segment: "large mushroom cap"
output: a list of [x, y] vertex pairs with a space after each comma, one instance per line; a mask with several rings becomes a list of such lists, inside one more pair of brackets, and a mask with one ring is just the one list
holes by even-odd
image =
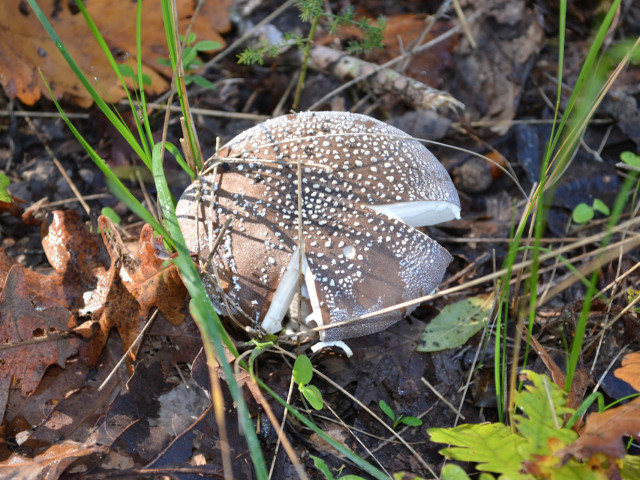
[[[202, 176], [185, 191], [178, 203], [176, 213], [188, 246], [209, 267], [204, 282], [220, 309], [227, 309], [240, 320], [247, 319], [271, 333], [279, 332], [283, 318], [303, 274], [313, 311], [308, 321], [311, 325], [336, 323], [431, 293], [441, 281], [451, 258], [447, 251], [415, 227], [433, 224], [459, 217], [459, 198], [446, 170], [422, 144], [398, 129], [366, 116], [342, 112], [311, 112], [284, 116], [267, 121], [238, 135], [220, 150], [219, 157], [225, 161], [212, 173]], [[400, 320], [406, 312], [396, 311], [326, 330], [324, 340], [333, 341], [377, 332]], [[302, 258], [299, 258], [298, 207], [298, 167], [302, 177]]]

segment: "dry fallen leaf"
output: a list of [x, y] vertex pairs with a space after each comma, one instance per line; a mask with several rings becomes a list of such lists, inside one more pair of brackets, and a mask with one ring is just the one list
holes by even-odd
[[[70, 315], [68, 310], [50, 301], [41, 300], [37, 309], [33, 306], [27, 287], [24, 268], [16, 264], [10, 271], [0, 298], [0, 341], [2, 345], [0, 352], [0, 383], [7, 387], [7, 379], [11, 379], [22, 384], [22, 391], [26, 394], [35, 390], [48, 366], [57, 364], [64, 369], [66, 360], [77, 352], [81, 340], [68, 333], [67, 325]], [[4, 412], [4, 404], [0, 407]]]
[[[99, 328], [94, 331], [88, 347], [88, 359], [91, 364], [95, 363], [108, 338], [111, 329], [116, 328], [123, 342], [126, 351], [133, 343], [145, 324], [152, 308], [156, 307], [171, 324], [180, 324], [184, 319], [183, 310], [187, 293], [179, 275], [177, 267], [166, 258], [160, 258], [154, 246], [153, 231], [149, 224], [143, 227], [140, 238], [140, 249], [134, 258], [130, 256], [110, 220], [101, 216], [98, 223], [106, 246], [112, 261], [107, 277], [111, 280], [102, 299], [102, 305], [94, 312], [92, 322], [97, 322]], [[129, 362], [133, 362], [137, 356], [135, 348], [128, 357]]]
[[640, 352], [634, 352], [625, 356], [622, 361], [622, 367], [615, 370], [614, 376], [624, 381], [634, 388], [635, 390], [640, 391]]
[[[33, 105], [45, 90], [38, 73], [38, 66], [42, 71], [56, 97], [66, 96], [83, 107], [91, 106], [92, 99], [70, 69], [26, 2], [22, 0], [4, 0], [0, 5], [0, 82], [9, 98], [19, 98], [24, 104]], [[107, 102], [115, 102], [124, 96], [116, 76], [92, 35], [81, 13], [74, 9], [74, 2], [62, 2], [58, 0], [39, 0], [39, 5], [52, 24], [71, 55]], [[87, 2], [86, 8], [118, 61], [135, 66], [136, 39], [135, 35], [136, 5], [129, 0], [113, 0], [108, 2]], [[143, 72], [151, 77], [151, 84], [146, 91], [150, 94], [156, 94], [165, 90], [169, 84], [163, 74], [169, 73], [157, 61], [161, 58], [168, 58], [168, 54], [161, 10], [157, 2], [143, 2], [142, 13], [142, 32]], [[230, 27], [228, 16], [231, 0], [208, 0], [196, 19], [192, 30], [197, 36], [197, 40], [211, 40], [225, 44], [218, 32], [227, 32]], [[193, 13], [194, 2], [190, 0], [178, 0], [180, 33], [185, 31]]]
[[640, 397], [630, 403], [598, 413], [590, 413], [586, 420], [585, 427], [581, 430], [579, 439], [564, 450], [563, 454], [572, 455], [580, 459], [589, 459], [598, 452], [613, 458], [621, 458], [625, 456], [626, 450], [622, 437], [629, 437], [640, 440]]
[[79, 214], [71, 210], [53, 212], [51, 224], [44, 223], [42, 229], [42, 243], [45, 254], [54, 271], [52, 272], [25, 270], [29, 291], [35, 295], [51, 299], [74, 312], [86, 307], [85, 296], [87, 292], [103, 290], [105, 286], [105, 274], [107, 270], [108, 260], [101, 246], [100, 236], [89, 232], [81, 219]]
[[0, 463], [0, 477], [5, 479], [20, 480], [57, 480], [69, 466], [80, 458], [90, 455], [103, 453], [106, 451], [106, 447], [94, 444], [90, 445], [67, 440], [53, 445], [44, 452], [31, 459], [15, 453], [8, 459], [4, 462]]

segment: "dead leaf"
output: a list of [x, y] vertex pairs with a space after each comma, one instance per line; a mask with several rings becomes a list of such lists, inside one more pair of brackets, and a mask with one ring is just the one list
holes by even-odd
[[[107, 277], [109, 278], [109, 284], [102, 298], [102, 305], [94, 313], [92, 322], [97, 322], [98, 327], [89, 343], [87, 356], [90, 364], [95, 363], [107, 340], [112, 328], [116, 328], [123, 342], [126, 351], [133, 343], [145, 324], [152, 308], [156, 307], [171, 324], [178, 325], [184, 320], [183, 310], [187, 293], [179, 274], [177, 267], [166, 258], [160, 258], [154, 246], [153, 230], [148, 224], [143, 227], [140, 238], [140, 249], [134, 258], [129, 255], [122, 241], [110, 220], [101, 216], [98, 222], [106, 246], [112, 261]], [[130, 364], [135, 360], [137, 351], [135, 348], [128, 357]]]
[[[19, 0], [6, 0], [0, 3], [0, 82], [9, 98], [18, 98], [27, 105], [34, 104], [46, 90], [39, 77], [38, 68], [42, 70], [56, 97], [66, 96], [83, 107], [91, 106], [92, 99], [70, 69], [26, 2]], [[115, 74], [92, 35], [82, 15], [76, 10], [72, 10], [74, 2], [62, 2], [58, 0], [40, 0], [38, 3], [53, 25], [68, 51], [107, 102], [115, 102], [124, 97], [124, 93]], [[86, 8], [117, 60], [135, 67], [136, 38], [136, 5], [129, 0], [115, 0], [108, 2], [87, 2]], [[151, 85], [145, 89], [149, 95], [164, 92], [168, 84], [162, 73], [167, 74], [167, 70], [158, 63], [158, 59], [168, 58], [168, 54], [161, 10], [156, 2], [142, 2], [142, 32], [143, 72], [151, 77]], [[230, 30], [228, 14], [231, 0], [209, 0], [196, 18], [192, 31], [197, 36], [197, 40], [213, 40], [225, 45], [219, 33]], [[194, 2], [190, 0], [178, 0], [179, 24], [180, 33], [185, 31], [193, 13]]]
[[15, 453], [8, 459], [4, 462], [0, 463], [0, 478], [16, 480], [55, 480], [59, 478], [68, 467], [80, 458], [95, 454], [103, 453], [106, 451], [106, 447], [94, 444], [90, 445], [71, 441], [65, 441], [51, 446], [43, 453], [31, 459]]
[[14, 264], [18, 263], [5, 252], [4, 248], [0, 247], [0, 290], [4, 285], [5, 281], [9, 271]]
[[625, 356], [622, 361], [622, 367], [614, 370], [614, 376], [624, 381], [634, 388], [636, 391], [640, 391], [640, 352], [634, 352]]
[[65, 211], [54, 211], [51, 224], [44, 223], [42, 229], [42, 243], [45, 254], [54, 271], [47, 274], [42, 271], [25, 270], [29, 291], [35, 295], [52, 299], [73, 312], [88, 308], [86, 293], [105, 289], [105, 278], [107, 259], [103, 252], [99, 236], [88, 231], [77, 212], [70, 210]]
[[588, 415], [580, 436], [574, 443], [561, 452], [566, 455], [571, 455], [584, 460], [590, 459], [597, 453], [602, 453], [613, 458], [623, 458], [627, 453], [622, 437], [630, 437], [640, 440], [640, 398], [637, 398], [630, 403], [598, 413], [592, 413]]
[[471, 120], [483, 120], [499, 122], [491, 127], [491, 131], [500, 135], [505, 134], [510, 127], [520, 101], [524, 84], [528, 77], [534, 60], [544, 45], [545, 33], [534, 13], [523, 0], [510, 0], [503, 2], [495, 2], [491, 0], [482, 0], [474, 3], [474, 11], [480, 12], [480, 16], [468, 26], [478, 48], [474, 48], [466, 37], [461, 37], [456, 58], [455, 77], [450, 88], [454, 91], [459, 90], [457, 96], [466, 106], [466, 112]]
[[[67, 325], [70, 315], [68, 310], [51, 302], [36, 309], [31, 302], [27, 287], [24, 268], [17, 264], [10, 271], [0, 298], [0, 341], [2, 345], [0, 352], [0, 382], [11, 378], [22, 384], [22, 391], [27, 394], [35, 390], [48, 366], [56, 364], [63, 368], [67, 359], [76, 353], [81, 342], [78, 338], [68, 335]], [[4, 404], [1, 408], [4, 414]]]

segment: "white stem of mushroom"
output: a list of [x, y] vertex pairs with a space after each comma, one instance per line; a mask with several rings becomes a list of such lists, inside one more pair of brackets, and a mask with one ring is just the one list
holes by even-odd
[[315, 277], [309, 268], [306, 257], [303, 251], [301, 263], [298, 258], [299, 252], [295, 246], [290, 261], [275, 292], [268, 310], [262, 323], [262, 328], [268, 333], [274, 334], [280, 331], [282, 327], [282, 320], [287, 312], [296, 292], [298, 291], [298, 283], [300, 276], [299, 265], [302, 265], [302, 272], [307, 289], [312, 309], [312, 313], [304, 320], [305, 324], [311, 327], [321, 324], [321, 312], [316, 289]]
[[389, 216], [413, 227], [419, 227], [437, 224], [455, 219], [460, 219], [460, 207], [450, 202], [444, 201], [417, 201], [413, 202], [400, 202], [382, 205], [366, 205], [371, 209]]

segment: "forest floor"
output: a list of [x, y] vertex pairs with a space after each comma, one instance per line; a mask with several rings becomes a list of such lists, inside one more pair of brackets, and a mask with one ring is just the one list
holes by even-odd
[[[13, 348], [0, 348], [0, 468], [17, 478], [153, 478], [222, 478], [219, 431], [210, 405], [208, 374], [198, 330], [188, 313], [183, 290], [162, 301], [164, 309], [150, 300], [119, 312], [127, 318], [108, 318], [109, 303], [124, 293], [114, 283], [102, 284], [112, 291], [107, 302], [90, 309], [78, 309], [78, 301], [101, 282], [112, 282], [117, 247], [105, 248], [97, 232], [98, 216], [108, 206], [122, 218], [117, 226], [126, 251], [141, 265], [163, 263], [144, 256], [152, 241], [142, 222], [109, 192], [103, 176], [45, 97], [29, 105], [6, 86], [0, 97], [0, 171], [9, 177], [14, 204], [0, 204], [0, 338]], [[469, 2], [463, 10], [469, 27], [465, 33], [453, 8], [434, 18], [438, 1], [352, 1], [357, 15], [386, 18], [385, 47], [360, 58], [378, 65], [400, 56], [429, 25], [425, 41], [445, 36], [431, 48], [415, 53], [402, 65], [404, 74], [463, 103], [463, 109], [450, 102], [436, 108], [424, 108], [390, 89], [363, 83], [335, 92], [347, 80], [330, 71], [309, 70], [299, 110], [343, 110], [371, 115], [423, 140], [449, 172], [460, 194], [463, 218], [423, 230], [454, 255], [440, 290], [468, 283], [500, 269], [532, 188], [540, 177], [541, 160], [553, 127], [558, 71], [558, 12], [556, 2], [514, 0]], [[383, 332], [347, 341], [353, 356], [329, 348], [313, 355], [308, 345], [280, 345], [291, 353], [306, 352], [325, 377], [313, 377], [329, 409], [309, 414], [326, 433], [387, 472], [407, 472], [430, 479], [445, 461], [426, 432], [428, 428], [497, 421], [493, 336], [484, 329], [456, 348], [427, 353], [416, 350], [426, 326], [448, 304], [493, 293], [497, 285], [488, 280], [420, 305], [413, 314]], [[555, 249], [604, 230], [606, 217], [600, 214], [583, 226], [570, 221], [575, 206], [599, 199], [611, 208], [622, 185], [620, 153], [640, 149], [640, 69], [632, 63], [621, 72], [587, 127], [568, 170], [557, 185], [549, 209], [543, 247]], [[290, 52], [252, 67], [236, 63], [241, 46], [198, 73], [215, 85], [214, 90], [191, 84], [189, 95], [201, 148], [206, 157], [240, 132], [272, 116], [288, 113], [300, 60]], [[621, 352], [638, 351], [639, 314], [630, 308], [612, 326], [607, 323], [628, 306], [627, 290], [640, 290], [638, 274], [623, 275], [640, 261], [638, 247], [600, 264], [599, 288], [616, 284], [607, 294], [612, 301], [594, 300], [580, 363], [585, 390], [598, 386], [609, 402], [634, 392], [611, 373], [621, 362]], [[540, 266], [538, 304], [533, 332], [540, 346], [528, 358], [528, 368], [548, 375], [550, 360], [562, 372], [587, 289], [566, 267], [551, 260]], [[66, 91], [61, 103], [87, 141], [147, 205], [155, 204], [153, 181], [96, 107]], [[569, 97], [602, 15], [600, 1], [569, 7], [561, 112]], [[303, 425], [288, 419], [285, 431], [310, 478], [322, 478], [309, 455], [321, 457], [335, 472], [363, 474]], [[275, 458], [273, 478], [298, 478], [251, 388], [245, 391], [268, 464]], [[292, 360], [275, 349], [260, 356], [259, 375], [279, 394], [304, 409], [297, 390], [290, 391]], [[272, 0], [238, 3], [230, 28], [220, 30], [228, 46], [279, 6]], [[227, 425], [235, 479], [254, 476], [245, 442], [238, 433], [235, 412], [227, 395]], [[610, 44], [640, 35], [640, 3], [625, 1], [607, 39]], [[308, 30], [295, 7], [289, 7], [259, 31], [265, 38]], [[370, 411], [385, 419], [378, 401], [383, 400], [398, 414], [421, 418], [422, 426], [398, 426], [401, 444]], [[321, 29], [316, 42], [339, 51], [356, 35], [353, 30], [339, 31], [337, 38]], [[577, 270], [593, 261], [596, 242], [567, 251]], [[177, 198], [186, 187], [190, 178], [170, 165], [168, 179]], [[134, 341], [154, 305], [161, 310], [139, 345]], [[180, 125], [176, 115], [169, 125], [168, 140], [179, 145]], [[136, 343], [135, 361], [118, 364], [127, 346]], [[164, 114], [153, 114], [153, 136], [161, 137]], [[511, 362], [514, 326], [508, 328], [506, 358]], [[243, 333], [230, 329], [239, 345], [247, 340]], [[486, 155], [504, 168], [499, 168], [469, 152]], [[168, 294], [154, 283], [154, 299]], [[272, 404], [276, 418], [283, 418], [283, 408]], [[336, 12], [345, 2], [330, 2]], [[139, 286], [150, 280], [139, 276]]]

